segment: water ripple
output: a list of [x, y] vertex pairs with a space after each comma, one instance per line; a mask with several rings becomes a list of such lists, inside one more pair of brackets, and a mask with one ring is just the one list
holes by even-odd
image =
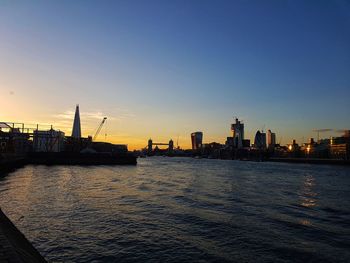
[[345, 167], [320, 166], [299, 164], [265, 163], [179, 158], [155, 158], [140, 159], [137, 167], [119, 166], [49, 166], [29, 166], [18, 170], [0, 180], [1, 207], [47, 259], [54, 262], [350, 262], [350, 230], [350, 169]]

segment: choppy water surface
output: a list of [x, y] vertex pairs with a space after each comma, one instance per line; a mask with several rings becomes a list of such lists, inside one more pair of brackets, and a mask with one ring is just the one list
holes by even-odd
[[70, 166], [30, 166], [20, 169], [0, 180], [0, 204], [2, 208], [34, 245], [48, 260], [56, 262], [217, 262], [350, 262], [350, 167], [270, 163], [262, 163], [182, 158], [153, 158], [139, 159], [138, 166], [96, 166], [90, 167]]

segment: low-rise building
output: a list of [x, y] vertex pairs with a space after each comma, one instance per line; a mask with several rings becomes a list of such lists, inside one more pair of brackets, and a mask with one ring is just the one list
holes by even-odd
[[33, 135], [33, 151], [36, 152], [60, 152], [64, 150], [64, 141], [65, 137], [63, 132], [51, 129], [47, 131], [34, 130]]
[[31, 142], [29, 139], [30, 137], [28, 133], [24, 133], [20, 128], [15, 128], [4, 122], [0, 122], [0, 153], [7, 154], [14, 154], [19, 155], [27, 153], [31, 148]]
[[340, 159], [350, 160], [350, 131], [345, 131], [344, 135], [340, 137], [332, 137], [330, 141], [330, 154], [331, 158]]

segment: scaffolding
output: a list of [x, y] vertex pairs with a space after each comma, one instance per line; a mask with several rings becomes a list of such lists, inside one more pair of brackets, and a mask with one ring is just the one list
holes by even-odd
[[63, 150], [64, 146], [64, 133], [59, 130], [54, 130], [52, 125], [40, 125], [38, 124], [34, 125], [21, 123], [11, 122], [0, 122], [0, 152], [13, 152], [15, 153], [32, 151], [37, 152], [59, 152]]

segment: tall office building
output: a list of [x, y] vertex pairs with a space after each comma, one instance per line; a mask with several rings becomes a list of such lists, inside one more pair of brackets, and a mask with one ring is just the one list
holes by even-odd
[[259, 129], [256, 133], [254, 141], [254, 147], [260, 149], [265, 149], [266, 147], [266, 133], [262, 132], [259, 131]]
[[234, 124], [231, 124], [231, 130], [233, 133], [233, 146], [236, 148], [241, 148], [243, 147], [244, 133], [244, 124], [236, 118]]
[[201, 148], [202, 146], [203, 137], [203, 133], [201, 132], [193, 132], [195, 133], [191, 133], [192, 150], [197, 150]]
[[274, 148], [276, 143], [276, 134], [274, 133], [270, 130], [268, 130], [267, 135], [267, 144], [268, 148]]
[[76, 108], [74, 120], [73, 124], [72, 135], [73, 138], [81, 138], [81, 125], [80, 120], [79, 105], [77, 105]]

